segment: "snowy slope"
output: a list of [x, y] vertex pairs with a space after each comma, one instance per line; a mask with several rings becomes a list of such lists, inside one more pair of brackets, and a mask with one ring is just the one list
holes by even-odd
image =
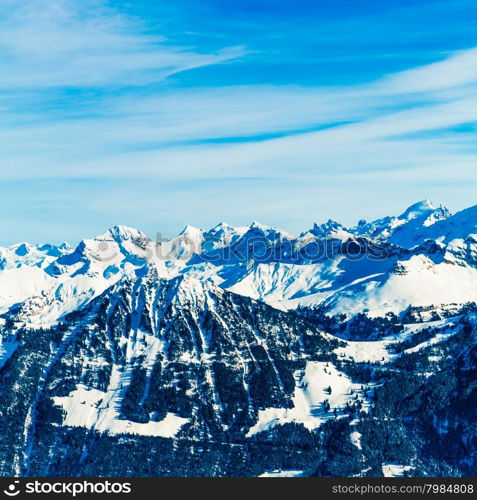
[[[296, 372], [294, 375], [296, 382], [292, 408], [269, 408], [259, 411], [258, 422], [248, 431], [248, 437], [278, 425], [293, 422], [302, 424], [310, 430], [317, 428], [325, 421], [337, 415], [342, 414], [347, 403], [352, 403], [357, 393], [365, 398], [360, 384], [354, 383], [331, 363], [323, 362], [308, 362], [304, 370]], [[329, 409], [324, 407], [325, 402], [329, 403]]]
[[372, 222], [361, 221], [355, 228], [347, 228], [332, 220], [315, 226], [296, 237], [284, 231], [255, 222], [248, 226], [235, 227], [222, 223], [207, 231], [189, 226], [171, 240], [151, 239], [139, 230], [119, 225], [94, 238], [81, 241], [78, 247], [19, 244], [0, 251], [0, 310], [4, 312], [13, 307], [20, 311], [19, 320], [37, 324], [53, 322], [87, 304], [125, 276], [132, 276], [154, 270], [159, 278], [172, 279], [180, 275], [187, 275], [204, 282], [210, 282], [235, 293], [263, 301], [281, 310], [293, 309], [300, 306], [319, 306], [331, 314], [368, 312], [372, 316], [384, 315], [388, 312], [400, 313], [410, 306], [440, 306], [444, 304], [460, 304], [477, 300], [477, 206], [452, 215], [443, 207], [436, 207], [427, 200], [414, 204], [397, 217], [385, 217]]
[[362, 221], [350, 231], [355, 234], [386, 241], [397, 244], [406, 248], [410, 248], [416, 245], [423, 240], [419, 239], [420, 231], [424, 228], [431, 226], [437, 222], [448, 218], [452, 214], [443, 206], [436, 208], [431, 201], [427, 199], [416, 203], [407, 208], [402, 214], [396, 217], [387, 217], [371, 222]]
[[470, 266], [460, 266], [445, 262], [437, 264], [424, 255], [416, 255], [406, 261], [397, 261], [397, 270], [348, 285], [325, 300], [323, 304], [331, 314], [345, 313], [350, 315], [360, 312], [369, 312], [371, 316], [384, 316], [387, 312], [400, 313], [410, 306], [439, 306], [445, 304], [460, 304], [477, 301], [477, 269]]

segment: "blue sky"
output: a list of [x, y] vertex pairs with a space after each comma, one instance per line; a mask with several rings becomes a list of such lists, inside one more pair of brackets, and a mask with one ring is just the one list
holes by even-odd
[[240, 226], [256, 220], [297, 233], [330, 217], [351, 225], [362, 217], [370, 218], [402, 212], [407, 205], [426, 197], [455, 211], [476, 203], [477, 169], [477, 6], [473, 0], [303, 1], [202, 0], [150, 1], [0, 0], [0, 209], [1, 245], [8, 245], [18, 241], [71, 242], [103, 232], [106, 227], [123, 224], [141, 228], [148, 233], [176, 234], [187, 224], [208, 228], [222, 220]]

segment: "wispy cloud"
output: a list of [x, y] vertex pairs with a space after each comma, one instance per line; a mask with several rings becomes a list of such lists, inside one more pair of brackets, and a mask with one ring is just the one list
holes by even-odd
[[[438, 139], [418, 137], [423, 131], [438, 130], [477, 120], [477, 87], [470, 78], [441, 89], [419, 89], [419, 81], [444, 81], [449, 67], [454, 67], [463, 58], [463, 54], [457, 54], [442, 62], [388, 76], [378, 81], [356, 86], [335, 88], [248, 86], [197, 89], [165, 90], [158, 95], [133, 95], [105, 97], [86, 106], [78, 115], [64, 118], [63, 111], [47, 114], [44, 122], [33, 121], [7, 130], [10, 147], [9, 156], [27, 166], [31, 160], [20, 145], [28, 141], [30, 156], [51, 155], [76, 166], [62, 175], [81, 176], [127, 175], [128, 171], [136, 176], [183, 177], [235, 176], [244, 171], [258, 175], [289, 176], [314, 170], [318, 173], [332, 167], [337, 171], [416, 166], [433, 161], [446, 161], [463, 157], [470, 138], [463, 136], [460, 145], [452, 131], [440, 131]], [[56, 171], [53, 163], [47, 171], [26, 168], [25, 175], [45, 177]], [[413, 72], [420, 77], [412, 87], [408, 80]], [[111, 158], [106, 164], [103, 157]]]
[[4, 0], [0, 5], [0, 88], [36, 88], [75, 87], [117, 85], [140, 85], [160, 80], [177, 73], [207, 65], [221, 63], [240, 56], [244, 53], [242, 47], [230, 47], [222, 48], [214, 53], [202, 53], [185, 48], [170, 45], [164, 37], [148, 34], [143, 26], [109, 8], [101, 0], [24, 0], [20, 2], [13, 0]]
[[421, 67], [403, 71], [397, 74], [384, 79], [382, 83], [384, 91], [394, 93], [431, 92], [452, 88], [458, 88], [472, 84], [474, 86], [477, 82], [477, 48], [473, 48], [466, 50], [457, 52], [444, 60]]

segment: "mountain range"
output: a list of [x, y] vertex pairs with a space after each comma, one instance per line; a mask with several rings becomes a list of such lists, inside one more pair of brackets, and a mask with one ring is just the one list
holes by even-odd
[[256, 222], [240, 228], [221, 223], [207, 231], [188, 226], [176, 237], [166, 241], [159, 233], [153, 239], [138, 230], [119, 225], [76, 246], [20, 243], [0, 250], [0, 423], [5, 440], [0, 444], [0, 473], [5, 476], [352, 476], [409, 475], [474, 476], [477, 471], [477, 341], [477, 205], [454, 214], [425, 200], [412, 205], [400, 215], [346, 227], [335, 221], [317, 224], [297, 236]]

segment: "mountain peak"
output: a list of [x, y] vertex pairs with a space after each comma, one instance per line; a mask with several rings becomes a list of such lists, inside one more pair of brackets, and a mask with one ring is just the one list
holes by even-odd
[[212, 228], [213, 231], [217, 231], [235, 229], [231, 225], [227, 223], [222, 221]]
[[268, 226], [260, 223], [254, 220], [247, 229], [247, 231], [252, 233], [257, 232], [267, 237], [278, 238], [283, 238], [289, 240], [296, 238], [291, 234], [287, 232], [276, 227]]
[[406, 218], [404, 219], [414, 218], [434, 211], [438, 208], [428, 199], [424, 199], [413, 204], [407, 208], [399, 218]]
[[269, 226], [267, 226], [257, 221], [254, 221], [250, 224], [249, 229], [257, 229], [263, 231], [267, 231], [272, 229], [274, 229]]
[[186, 237], [192, 239], [199, 239], [202, 237], [203, 231], [200, 229], [194, 226], [188, 225], [187, 224], [181, 232], [180, 232], [178, 236], [181, 236]]
[[316, 236], [325, 236], [331, 232], [336, 230], [343, 229], [343, 225], [338, 222], [328, 218], [328, 221], [322, 224], [314, 223], [313, 227], [310, 232]]
[[94, 239], [103, 239], [108, 236], [113, 238], [116, 241], [122, 241], [138, 239], [145, 239], [149, 240], [149, 238], [146, 234], [139, 230], [135, 228], [130, 227], [123, 225], [117, 225], [107, 230], [107, 232]]

